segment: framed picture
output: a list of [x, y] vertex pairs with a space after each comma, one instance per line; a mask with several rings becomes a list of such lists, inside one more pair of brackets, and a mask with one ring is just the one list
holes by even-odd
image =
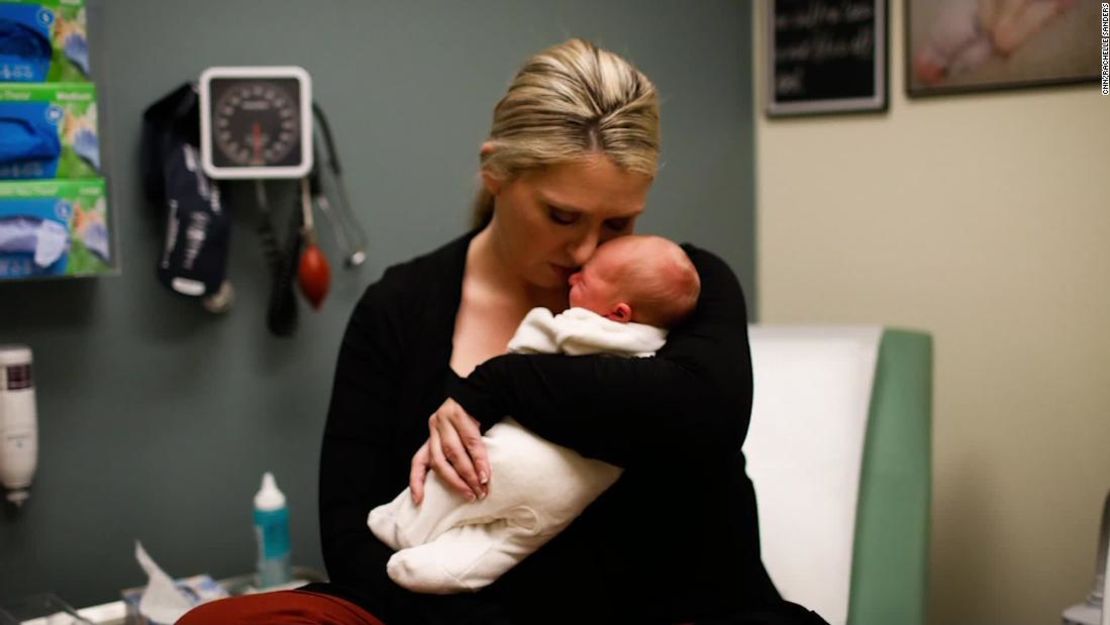
[[767, 96], [766, 111], [769, 116], [886, 111], [888, 99], [888, 0], [766, 0], [769, 6], [767, 24]]
[[1085, 0], [905, 0], [907, 54], [906, 61], [907, 92], [911, 97], [1099, 81], [1100, 72], [1099, 2]]

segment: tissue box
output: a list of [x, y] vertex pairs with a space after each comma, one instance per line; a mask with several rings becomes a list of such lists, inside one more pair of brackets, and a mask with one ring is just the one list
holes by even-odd
[[[197, 575], [191, 577], [175, 580], [175, 585], [191, 602], [193, 606], [230, 596], [227, 590], [208, 575]], [[173, 625], [153, 622], [142, 615], [139, 610], [139, 605], [145, 586], [122, 591], [122, 597], [126, 607], [126, 625]]]
[[37, 82], [88, 81], [90, 77], [86, 11], [83, 0], [0, 0], [0, 35], [6, 43], [0, 52], [0, 82]]
[[61, 276], [93, 275], [113, 272], [105, 185], [103, 179], [56, 181], [0, 182], [0, 280]]
[[4, 139], [0, 146], [0, 179], [71, 179], [97, 177], [100, 167], [100, 158], [95, 85], [85, 83], [60, 83], [54, 84], [0, 83], [0, 134]]

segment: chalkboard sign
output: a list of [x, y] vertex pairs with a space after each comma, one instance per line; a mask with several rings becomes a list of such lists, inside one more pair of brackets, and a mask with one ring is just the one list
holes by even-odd
[[767, 0], [770, 5], [768, 28], [767, 113], [771, 116], [854, 111], [883, 111], [887, 105], [887, 0]]

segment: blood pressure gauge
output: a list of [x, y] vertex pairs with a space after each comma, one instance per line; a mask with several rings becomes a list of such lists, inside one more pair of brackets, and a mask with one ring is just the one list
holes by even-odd
[[301, 67], [210, 67], [200, 76], [201, 148], [203, 167], [206, 174], [215, 179], [301, 178], [308, 174], [313, 165], [312, 129], [311, 78]]

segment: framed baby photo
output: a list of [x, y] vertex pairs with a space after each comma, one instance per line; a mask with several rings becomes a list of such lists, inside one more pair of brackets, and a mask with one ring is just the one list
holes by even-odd
[[905, 0], [905, 36], [907, 43], [905, 66], [907, 92], [911, 97], [1094, 82], [1100, 78], [1100, 3], [1093, 0]]
[[768, 4], [766, 24], [767, 93], [766, 114], [771, 117], [836, 113], [885, 111], [888, 103], [888, 0], [765, 0]]

